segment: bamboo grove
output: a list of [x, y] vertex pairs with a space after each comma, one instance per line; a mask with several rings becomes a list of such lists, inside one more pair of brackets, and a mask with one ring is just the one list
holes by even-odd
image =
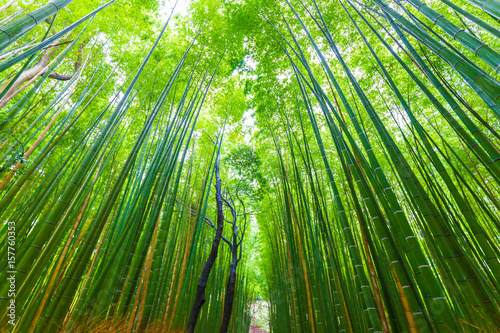
[[[268, 329], [272, 332], [493, 332], [500, 331], [500, 80], [500, 2], [496, 0], [434, 0], [238, 1], [194, 0], [190, 4], [113, 0], [108, 2], [57, 0], [25, 5], [10, 0], [0, 5], [0, 268], [1, 332], [248, 332], [259, 314], [252, 310], [257, 303], [269, 304]], [[182, 5], [190, 7], [179, 15]]]
[[[38, 145], [33, 161], [14, 182], [10, 181], [18, 165], [4, 173], [2, 207], [2, 219], [16, 222], [16, 308], [23, 312], [13, 330], [18, 332], [39, 331], [58, 331], [62, 325], [68, 331], [98, 329], [113, 325], [137, 331], [153, 324], [167, 327], [170, 332], [183, 327], [185, 319], [181, 314], [188, 311], [191, 286], [196, 286], [199, 267], [194, 264], [205, 251], [204, 245], [210, 231], [203, 228], [212, 177], [215, 147], [195, 160], [198, 149], [194, 135], [196, 123], [217, 68], [217, 64], [203, 68], [200, 62], [202, 49], [193, 50], [196, 35], [169, 74], [159, 94], [149, 91], [141, 97], [140, 77], [146, 75], [150, 79], [159, 73], [144, 73], [147, 64], [168, 26], [169, 19], [130, 80], [117, 89], [103, 108], [87, 120], [87, 126], [61, 156], [58, 164], [40, 178], [36, 173], [64, 137], [110, 80], [116, 67], [105, 71], [103, 61], [93, 69], [85, 68], [88, 58], [97, 55], [90, 50], [76, 72], [36, 119], [26, 119], [43, 82], [54, 71], [50, 68], [31, 89], [4, 114], [2, 128], [12, 128], [12, 122], [26, 121], [30, 124], [21, 137], [36, 138], [32, 148], [19, 157], [14, 154], [21, 136], [13, 131], [4, 131], [17, 140], [4, 136], [5, 144], [14, 143], [4, 154], [4, 159], [14, 155], [14, 163], [24, 163]], [[219, 323], [208, 320], [221, 312], [220, 300], [225, 296], [221, 292], [227, 270], [223, 264], [228, 251], [222, 253], [210, 291], [213, 296], [200, 320], [202, 329], [212, 331]], [[239, 318], [244, 318], [249, 291], [243, 276], [238, 283], [240, 297], [234, 311]], [[56, 39], [55, 34], [28, 51], [33, 54]], [[75, 88], [83, 70], [88, 70], [88, 75], [77, 92]], [[233, 324], [233, 331], [248, 325], [248, 318]], [[195, 52], [195, 60], [189, 68], [185, 63], [187, 55]], [[7, 267], [7, 247], [2, 247], [2, 267]], [[57, 61], [79, 42], [78, 34]], [[137, 133], [131, 133], [130, 127], [133, 122], [143, 123]], [[6, 59], [12, 67], [25, 53], [20, 56]], [[1, 308], [5, 319], [8, 310], [6, 298], [1, 299], [7, 305]], [[2, 295], [8, 292], [9, 284], [2, 284]], [[95, 40], [93, 48], [104, 47]], [[17, 74], [21, 78], [28, 65]], [[2, 327], [10, 332], [7, 322]], [[145, 115], [138, 120], [140, 110]], [[37, 61], [33, 56], [26, 61]], [[95, 15], [103, 6], [90, 14]], [[118, 152], [128, 150], [124, 156]]]

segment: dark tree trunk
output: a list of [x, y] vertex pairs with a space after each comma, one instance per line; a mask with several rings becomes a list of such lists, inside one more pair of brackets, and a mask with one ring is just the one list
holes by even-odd
[[195, 299], [186, 329], [186, 333], [193, 333], [202, 307], [206, 300], [205, 295], [205, 291], [208, 279], [213, 266], [217, 258], [220, 241], [222, 236], [224, 220], [222, 195], [221, 186], [221, 182], [219, 174], [219, 159], [218, 156], [215, 162], [216, 191], [217, 213], [217, 224], [216, 233], [212, 245], [211, 251], [203, 269], [197, 288]]
[[236, 247], [233, 251], [233, 259], [230, 266], [230, 271], [225, 298], [223, 319], [220, 331], [220, 333], [227, 333], [231, 317], [232, 310], [234, 301], [236, 280], [236, 272], [238, 260], [235, 256], [237, 249]]
[[[224, 201], [231, 211], [232, 217], [232, 223], [233, 228], [232, 241], [230, 242], [224, 239], [229, 246], [232, 254], [232, 258], [227, 286], [224, 303], [224, 310], [222, 324], [220, 329], [220, 333], [227, 333], [229, 327], [235, 295], [237, 266], [242, 254], [241, 242], [242, 243], [246, 228], [246, 215], [243, 201], [239, 200], [243, 208], [245, 218], [245, 222], [242, 230], [239, 230], [239, 226], [237, 224], [238, 217], [234, 205], [234, 203], [231, 198], [229, 201], [223, 198]], [[236, 191], [236, 197], [239, 198]]]

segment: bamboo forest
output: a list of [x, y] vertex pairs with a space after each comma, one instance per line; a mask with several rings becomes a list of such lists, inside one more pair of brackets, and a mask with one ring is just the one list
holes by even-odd
[[133, 332], [162, 333], [445, 333], [500, 332], [500, 0], [0, 0], [0, 333], [62, 333]]

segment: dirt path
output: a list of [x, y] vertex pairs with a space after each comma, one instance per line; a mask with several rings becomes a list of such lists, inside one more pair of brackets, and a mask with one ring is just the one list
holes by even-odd
[[263, 331], [258, 327], [255, 325], [253, 323], [250, 327], [250, 329], [249, 333], [263, 333]]

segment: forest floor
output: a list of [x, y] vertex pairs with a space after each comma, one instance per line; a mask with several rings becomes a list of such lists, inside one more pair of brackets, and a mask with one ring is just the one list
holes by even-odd
[[254, 324], [253, 323], [250, 327], [250, 329], [249, 333], [264, 333], [264, 331], [260, 328]]

